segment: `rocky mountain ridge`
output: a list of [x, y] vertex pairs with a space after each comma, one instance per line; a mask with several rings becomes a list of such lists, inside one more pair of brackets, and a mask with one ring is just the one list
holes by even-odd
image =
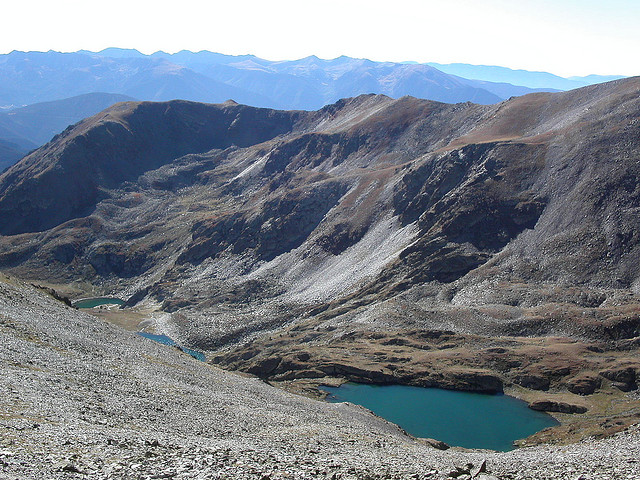
[[123, 95], [99, 93], [91, 93], [55, 101], [34, 104], [24, 107], [14, 108], [6, 112], [0, 112], [0, 168], [1, 172], [15, 163], [26, 154], [49, 141], [52, 137], [61, 132], [70, 125], [74, 124], [87, 117], [91, 116], [120, 101], [127, 101], [135, 99]]
[[[637, 80], [633, 79], [562, 94], [538, 94], [487, 107], [469, 104], [449, 105], [407, 98], [395, 101], [387, 97], [365, 96], [343, 101], [316, 112], [280, 112], [232, 104], [206, 106], [186, 102], [121, 104], [75, 126], [6, 172], [0, 180], [0, 208], [6, 221], [0, 226], [4, 235], [46, 230], [93, 211], [102, 199], [126, 187], [176, 192], [182, 188], [216, 188], [224, 182], [222, 194], [247, 206], [244, 223], [261, 211], [270, 216], [273, 209], [304, 208], [303, 198], [321, 196], [329, 201], [307, 233], [311, 233], [323, 218], [333, 229], [332, 235], [315, 239], [327, 252], [337, 255], [362, 239], [374, 221], [371, 205], [355, 208], [349, 204], [363, 193], [369, 204], [377, 203], [404, 226], [417, 227], [426, 238], [411, 247], [423, 255], [430, 250], [422, 244], [440, 238], [452, 245], [472, 247], [467, 257], [483, 262], [523, 232], [536, 237], [529, 249], [559, 235], [555, 232], [584, 229], [579, 217], [586, 215], [610, 222], [602, 238], [618, 255], [606, 263], [623, 269], [616, 275], [602, 262], [597, 268], [630, 289], [638, 275], [631, 263], [635, 234], [626, 230], [635, 200], [634, 123]], [[201, 242], [215, 233], [206, 229], [238, 222], [233, 216], [223, 222], [198, 220], [192, 225], [192, 246], [181, 253], [181, 261], [194, 263], [216, 255]], [[576, 204], [576, 211], [539, 223], [543, 213], [562, 202]], [[593, 285], [617, 286], [602, 275], [589, 271]], [[607, 122], [612, 122], [604, 137], [595, 130]], [[302, 185], [314, 185], [313, 195], [297, 189]], [[324, 215], [340, 203], [331, 223]], [[612, 204], [596, 209], [613, 193]], [[414, 252], [409, 248], [402, 256], [410, 259]], [[622, 241], [632, 249], [614, 248]], [[208, 179], [222, 172], [221, 182]], [[254, 200], [239, 199], [250, 191]], [[275, 253], [292, 251], [291, 245]], [[250, 247], [235, 245], [236, 252]]]
[[154, 328], [187, 345], [210, 352], [215, 363], [281, 382], [334, 375], [352, 379], [486, 391], [526, 389], [520, 394], [552, 409], [563, 403], [592, 413], [572, 431], [600, 435], [637, 421], [638, 405], [623, 392], [636, 389], [640, 371], [637, 354], [640, 320], [637, 220], [640, 205], [639, 164], [640, 79], [632, 78], [563, 93], [538, 93], [487, 106], [368, 95], [342, 100], [315, 112], [258, 109], [235, 104], [207, 105], [184, 102], [120, 104], [69, 129], [0, 176], [1, 266], [14, 274], [61, 286], [73, 293], [119, 295], [132, 307], [157, 310]]

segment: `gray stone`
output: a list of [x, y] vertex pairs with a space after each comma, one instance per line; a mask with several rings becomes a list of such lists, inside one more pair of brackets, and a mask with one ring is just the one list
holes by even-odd
[[487, 471], [486, 462], [487, 461], [483, 459], [480, 464], [475, 467], [471, 469], [470, 473], [472, 477], [477, 477], [478, 475]]

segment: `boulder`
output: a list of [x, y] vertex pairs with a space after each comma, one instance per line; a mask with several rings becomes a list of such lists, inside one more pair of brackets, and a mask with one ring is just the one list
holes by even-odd
[[486, 464], [486, 460], [482, 460], [482, 462], [478, 465], [472, 468], [470, 472], [471, 476], [475, 478], [476, 477], [480, 474], [486, 472], [487, 469]]
[[423, 438], [422, 440], [429, 445], [439, 450], [446, 450], [450, 448], [450, 446], [444, 442], [443, 442], [439, 440], [428, 438]]

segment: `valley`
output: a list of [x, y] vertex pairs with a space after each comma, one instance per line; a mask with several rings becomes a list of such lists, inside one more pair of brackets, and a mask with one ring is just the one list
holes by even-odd
[[[123, 308], [96, 312], [99, 316], [129, 329], [165, 335], [184, 347], [206, 353], [208, 365], [184, 369], [210, 369], [215, 378], [236, 378], [218, 368], [250, 375], [287, 390], [317, 397], [319, 384], [350, 382], [396, 384], [515, 395], [539, 410], [551, 412], [562, 424], [525, 439], [520, 445], [569, 444], [637, 435], [627, 428], [640, 422], [640, 296], [639, 232], [640, 206], [640, 79], [630, 78], [560, 93], [536, 93], [490, 105], [447, 104], [413, 98], [364, 95], [339, 101], [315, 111], [279, 111], [227, 102], [213, 105], [183, 101], [120, 103], [74, 125], [0, 175], [0, 268], [9, 275], [52, 288], [72, 298], [112, 296], [125, 300]], [[64, 314], [90, 325], [93, 317], [65, 307]], [[58, 313], [60, 306], [37, 300]], [[117, 330], [99, 321], [94, 328]], [[264, 385], [240, 376], [247, 385]]]

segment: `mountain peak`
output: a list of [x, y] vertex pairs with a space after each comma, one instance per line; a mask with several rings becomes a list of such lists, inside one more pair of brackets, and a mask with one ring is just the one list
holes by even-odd
[[139, 58], [146, 56], [136, 49], [126, 49], [114, 47], [109, 47], [95, 53], [99, 54], [98, 55], [116, 58]]

